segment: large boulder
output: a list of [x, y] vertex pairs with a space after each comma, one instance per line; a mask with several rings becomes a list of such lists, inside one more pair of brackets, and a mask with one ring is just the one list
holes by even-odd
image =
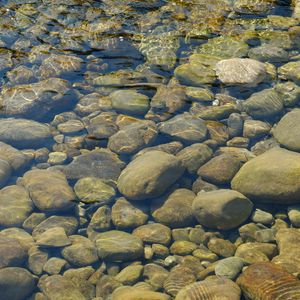
[[76, 197], [72, 189], [68, 184], [65, 175], [60, 172], [56, 172], [47, 170], [33, 170], [26, 172], [20, 182], [28, 191], [32, 200], [37, 208], [43, 211], [60, 211], [68, 209], [74, 206], [74, 201]]
[[284, 116], [279, 122], [273, 131], [273, 134], [279, 143], [290, 150], [300, 152], [300, 121], [299, 123], [300, 117], [300, 109], [295, 109], [285, 115]]
[[50, 131], [50, 127], [44, 124], [35, 121], [23, 119], [8, 118], [6, 119], [0, 119], [0, 141], [1, 141], [17, 148], [23, 149], [26, 148], [37, 148], [45, 145], [51, 140], [52, 136]]
[[285, 149], [279, 148], [274, 148], [245, 163], [233, 179], [231, 183], [232, 189], [236, 190], [243, 194], [253, 201], [266, 202], [280, 204], [287, 204], [300, 203], [300, 183], [299, 179], [300, 173], [300, 154]]
[[240, 193], [232, 190], [219, 189], [221, 190], [217, 190], [208, 192], [200, 192], [194, 200], [193, 204], [193, 208], [194, 214], [199, 223], [207, 227], [222, 230], [226, 230], [238, 227], [240, 225], [250, 216], [253, 206], [252, 202]]
[[179, 160], [174, 156], [161, 151], [150, 151], [131, 161], [122, 172], [118, 180], [118, 189], [124, 196], [132, 200], [142, 200], [159, 196], [163, 194], [184, 172], [184, 168]]

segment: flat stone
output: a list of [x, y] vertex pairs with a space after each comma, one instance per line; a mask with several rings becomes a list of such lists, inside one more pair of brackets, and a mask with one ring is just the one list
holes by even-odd
[[178, 115], [174, 117], [167, 121], [160, 123], [159, 127], [159, 131], [164, 134], [174, 139], [174, 140], [178, 140], [187, 143], [193, 143], [200, 142], [204, 140], [207, 134], [207, 129], [205, 125], [204, 121], [188, 113], [183, 113], [185, 114]]
[[92, 203], [107, 204], [111, 202], [115, 196], [116, 194], [115, 189], [111, 186], [107, 184], [102, 180], [98, 178], [94, 177], [86, 177], [78, 180], [75, 185], [74, 188], [76, 195], [80, 200], [81, 202], [89, 204]]
[[216, 64], [216, 73], [219, 80], [223, 83], [227, 85], [238, 85], [255, 86], [264, 80], [266, 76], [266, 69], [264, 64], [256, 60], [251, 59], [247, 58], [232, 58], [230, 59], [222, 60]]
[[52, 136], [50, 131], [50, 127], [42, 123], [30, 120], [22, 119], [6, 118], [8, 119], [0, 119], [0, 141], [20, 149], [29, 148], [36, 148], [47, 145], [51, 140]]
[[132, 234], [137, 237], [141, 239], [143, 242], [148, 243], [155, 243], [164, 245], [168, 245], [170, 243], [171, 239], [171, 229], [166, 226], [162, 224], [156, 223], [151, 223], [149, 224], [143, 225], [135, 229]]
[[1, 291], [0, 300], [22, 300], [30, 296], [36, 288], [36, 284], [33, 276], [30, 272], [23, 268], [13, 267], [6, 268], [0, 269], [0, 281]]
[[244, 164], [231, 182], [232, 189], [239, 191], [251, 200], [259, 202], [267, 202], [275, 204], [292, 204], [299, 203], [300, 195], [300, 184], [298, 179], [300, 172], [300, 154], [298, 153], [280, 148], [273, 148], [260, 155]]
[[95, 242], [99, 258], [111, 261], [128, 261], [143, 257], [143, 244], [142, 240], [138, 237], [122, 231], [113, 230], [102, 233], [99, 233]]
[[74, 201], [76, 197], [72, 189], [69, 185], [64, 174], [60, 172], [56, 172], [47, 170], [33, 170], [25, 173], [20, 183], [27, 189], [30, 194], [32, 200], [36, 207], [43, 211], [59, 211], [68, 209], [74, 206]]
[[254, 93], [246, 100], [241, 103], [243, 110], [253, 117], [259, 119], [267, 119], [275, 116], [281, 113], [283, 109], [283, 100], [279, 94], [273, 89], [265, 89], [261, 91]]
[[150, 151], [131, 161], [122, 172], [118, 180], [118, 189], [125, 197], [134, 200], [142, 200], [159, 196], [163, 194], [169, 186], [170, 186], [181, 176], [184, 171], [184, 168], [179, 160], [174, 156], [161, 151]]
[[47, 230], [40, 235], [37, 239], [36, 243], [41, 247], [47, 248], [60, 247], [64, 247], [70, 245], [71, 243], [70, 239], [67, 236], [65, 230], [61, 227], [54, 227], [52, 228]]
[[49, 300], [56, 300], [54, 299], [66, 300], [70, 299], [75, 300], [86, 300], [86, 298], [76, 287], [71, 281], [67, 279], [60, 275], [53, 275], [46, 278], [41, 282], [39, 284], [40, 289]]
[[250, 216], [252, 209], [253, 205], [251, 201], [243, 195], [232, 190], [226, 190], [223, 189], [215, 191], [205, 192], [198, 193], [197, 197], [194, 199], [193, 206], [194, 215], [200, 224], [210, 228], [213, 228], [221, 230], [226, 230], [230, 229], [235, 228], [241, 224]]
[[20, 227], [23, 223], [29, 216], [33, 210], [33, 204], [30, 198], [28, 193], [25, 188], [18, 186], [9, 186], [2, 189], [0, 193], [0, 225], [4, 227]]
[[236, 278], [242, 270], [243, 266], [244, 266], [244, 262], [241, 258], [235, 257], [231, 257], [220, 260], [216, 265], [215, 270], [215, 274], [218, 276], [223, 276], [229, 279], [233, 280], [237, 279]]
[[19, 85], [9, 88], [3, 89], [0, 98], [0, 103], [2, 107], [0, 113], [6, 116], [36, 119], [40, 119], [47, 114], [53, 109], [59, 110], [58, 109], [70, 106], [75, 96], [68, 81], [58, 78], [49, 78], [49, 79], [30, 84]]
[[88, 177], [95, 177], [107, 181], [116, 181], [118, 178], [125, 164], [120, 160], [116, 154], [106, 149], [97, 149], [86, 153], [82, 154], [74, 158], [72, 162], [66, 166], [62, 166], [52, 167], [58, 169], [62, 171], [66, 175], [68, 179], [72, 179], [77, 180], [81, 178]]
[[276, 140], [284, 147], [290, 150], [300, 152], [300, 126], [299, 122], [300, 114], [300, 109], [294, 109], [288, 113], [284, 115], [277, 125], [273, 130], [273, 134]]
[[124, 127], [114, 134], [109, 137], [108, 148], [114, 152], [121, 154], [128, 154], [126, 155], [132, 154], [138, 151], [154, 142], [156, 138], [158, 133], [157, 128], [154, 122], [150, 121], [140, 121]]
[[253, 213], [251, 217], [251, 220], [256, 223], [260, 223], [262, 224], [269, 225], [273, 224], [275, 219], [274, 218], [272, 214], [262, 210], [258, 209], [256, 209]]
[[150, 107], [150, 103], [149, 98], [145, 95], [137, 92], [133, 90], [119, 90], [110, 94], [109, 97], [111, 100], [112, 106], [117, 112], [121, 113], [137, 115], [143, 115], [148, 111]]

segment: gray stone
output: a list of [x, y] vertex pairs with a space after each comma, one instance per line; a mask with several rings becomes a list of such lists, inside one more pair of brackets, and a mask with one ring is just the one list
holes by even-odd
[[124, 127], [114, 134], [109, 138], [108, 147], [111, 150], [119, 154], [132, 154], [149, 145], [154, 142], [157, 136], [157, 128], [154, 122], [150, 121], [140, 121]]
[[267, 44], [263, 44], [263, 45], [253, 48], [250, 49], [248, 54], [250, 58], [258, 60], [263, 62], [276, 63], [284, 62], [288, 60], [289, 59], [289, 55], [287, 51], [282, 48]]
[[214, 191], [206, 192], [202, 192], [198, 194], [193, 203], [194, 214], [199, 223], [207, 227], [222, 230], [226, 230], [238, 227], [241, 224], [250, 216], [253, 206], [252, 202], [243, 195], [242, 194], [232, 190], [226, 190], [223, 189]]
[[282, 112], [283, 108], [283, 101], [280, 95], [273, 89], [265, 89], [265, 90], [252, 94], [250, 98], [241, 103], [243, 110], [253, 117], [259, 119], [267, 119], [273, 117]]
[[184, 172], [184, 168], [179, 160], [174, 156], [161, 151], [150, 151], [131, 161], [122, 172], [118, 180], [118, 190], [126, 197], [133, 200], [142, 200], [159, 196], [165, 192], [167, 188], [171, 186], [182, 174]]
[[270, 225], [274, 223], [274, 218], [271, 213], [269, 213], [265, 211], [258, 209], [256, 209], [253, 213], [251, 217], [251, 220], [256, 223], [262, 223], [260, 224]]
[[215, 269], [215, 274], [218, 276], [223, 276], [229, 279], [234, 280], [236, 279], [239, 274], [242, 270], [244, 263], [242, 259], [238, 257], [230, 257], [221, 260], [217, 262]]
[[266, 76], [266, 69], [264, 64], [258, 61], [252, 59], [246, 58], [232, 58], [230, 59], [222, 60], [216, 64], [216, 73], [219, 80], [223, 83], [227, 85], [238, 85], [255, 86], [264, 80]]
[[300, 125], [299, 121], [300, 115], [300, 109], [294, 109], [282, 117], [282, 118], [274, 129], [273, 134], [276, 140], [282, 145], [290, 150], [300, 152]]
[[6, 118], [8, 119], [0, 119], [0, 141], [1, 141], [17, 148], [23, 149], [26, 148], [37, 148], [41, 146], [45, 146], [51, 139], [52, 137], [49, 126], [35, 121], [22, 119]]
[[71, 244], [70, 240], [67, 236], [65, 231], [64, 228], [60, 227], [54, 227], [49, 229], [44, 232], [38, 237], [36, 242], [38, 246], [46, 248], [61, 247], [67, 246]]
[[187, 143], [191, 143], [200, 142], [204, 140], [207, 134], [207, 129], [205, 125], [204, 121], [188, 113], [183, 113], [185, 114], [178, 115], [174, 117], [167, 121], [160, 123], [159, 127], [159, 131], [164, 134], [174, 139]]

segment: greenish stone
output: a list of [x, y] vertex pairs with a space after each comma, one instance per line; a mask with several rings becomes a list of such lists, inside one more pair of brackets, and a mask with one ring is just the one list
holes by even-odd
[[107, 184], [102, 180], [95, 177], [86, 177], [78, 180], [74, 187], [75, 192], [80, 201], [87, 204], [92, 203], [107, 204], [111, 202], [115, 196], [116, 192], [114, 188]]
[[112, 103], [112, 107], [117, 111], [121, 113], [124, 113], [136, 115], [143, 115], [148, 111], [150, 107], [149, 103], [149, 99], [147, 96], [137, 92], [133, 90], [119, 90], [110, 94], [110, 98]]
[[278, 68], [278, 73], [280, 78], [287, 80], [296, 81], [294, 82], [299, 83], [300, 81], [300, 61], [295, 61], [293, 62], [289, 62], [286, 64]]

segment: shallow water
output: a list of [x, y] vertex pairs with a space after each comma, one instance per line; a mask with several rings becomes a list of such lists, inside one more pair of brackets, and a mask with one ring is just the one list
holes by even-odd
[[[11, 241], [0, 241], [0, 273], [0, 299], [53, 299], [75, 290], [73, 299], [123, 299], [124, 295], [110, 297], [115, 288], [122, 284], [132, 286], [139, 282], [147, 282], [152, 290], [163, 293], [156, 299], [175, 299], [177, 291], [195, 280], [200, 281], [215, 272], [203, 275], [216, 260], [232, 256], [241, 244], [259, 242], [274, 245], [278, 253], [279, 238], [276, 234], [280, 227], [300, 227], [298, 207], [290, 207], [300, 203], [299, 183], [292, 177], [300, 173], [296, 156], [281, 164], [276, 158], [269, 163], [269, 156], [261, 163], [266, 169], [253, 167], [254, 175], [246, 178], [251, 184], [240, 187], [236, 176], [242, 167], [272, 148], [280, 146], [289, 150], [278, 157], [300, 153], [297, 115], [279, 132], [278, 122], [291, 111], [299, 107], [300, 9], [300, 1], [254, 0], [205, 0], [172, 1], [106, 0], [102, 1], [58, 0], [0, 1], [0, 189], [0, 239], [6, 237]], [[211, 212], [212, 219], [198, 215], [194, 198], [217, 189], [240, 192], [250, 199], [249, 205], [221, 209], [220, 220], [213, 219], [218, 212]], [[176, 294], [147, 274], [151, 262], [170, 272], [174, 266], [194, 266], [191, 282], [174, 283]], [[5, 282], [7, 267], [22, 267], [39, 277], [39, 285], [26, 283], [28, 290], [13, 291], [14, 281]], [[137, 236], [142, 246], [130, 254], [103, 250], [105, 239], [113, 239], [111, 247], [121, 247], [131, 236]], [[273, 256], [257, 251], [252, 258], [244, 257], [245, 265], [272, 260]], [[136, 270], [131, 280], [117, 274], [131, 264], [144, 266], [143, 270]], [[74, 235], [87, 237], [81, 249], [69, 250], [79, 253], [76, 259], [64, 249], [77, 244]], [[64, 227], [63, 233], [50, 232], [48, 237], [41, 238], [42, 233], [52, 227]], [[217, 238], [228, 241], [231, 246], [220, 244], [218, 250], [208, 243]], [[158, 210], [171, 200], [169, 215], [159, 216]], [[127, 237], [109, 236], [113, 229], [128, 233]], [[291, 258], [277, 257], [277, 263], [289, 266]], [[256, 208], [265, 211], [262, 219], [251, 216]], [[287, 271], [299, 277], [300, 263], [295, 268], [286, 267]], [[195, 250], [202, 248], [211, 256], [196, 257]], [[188, 240], [194, 245], [173, 245], [176, 240]], [[163, 228], [146, 229], [152, 222], [164, 224]], [[226, 68], [220, 65], [227, 59], [238, 59]], [[234, 252], [227, 255], [221, 251], [227, 247], [234, 247]], [[149, 146], [161, 151], [146, 155]], [[161, 270], [155, 270], [161, 277], [162, 283], [167, 275]], [[56, 274], [64, 275], [66, 282], [52, 276]], [[140, 160], [135, 167], [129, 168], [128, 163]], [[213, 196], [205, 201], [224, 201]], [[85, 268], [88, 275], [77, 275]], [[229, 224], [223, 218], [228, 212]], [[279, 257], [284, 252], [279, 245]], [[12, 258], [5, 255], [13, 251]], [[277, 174], [286, 174], [280, 179]]]

